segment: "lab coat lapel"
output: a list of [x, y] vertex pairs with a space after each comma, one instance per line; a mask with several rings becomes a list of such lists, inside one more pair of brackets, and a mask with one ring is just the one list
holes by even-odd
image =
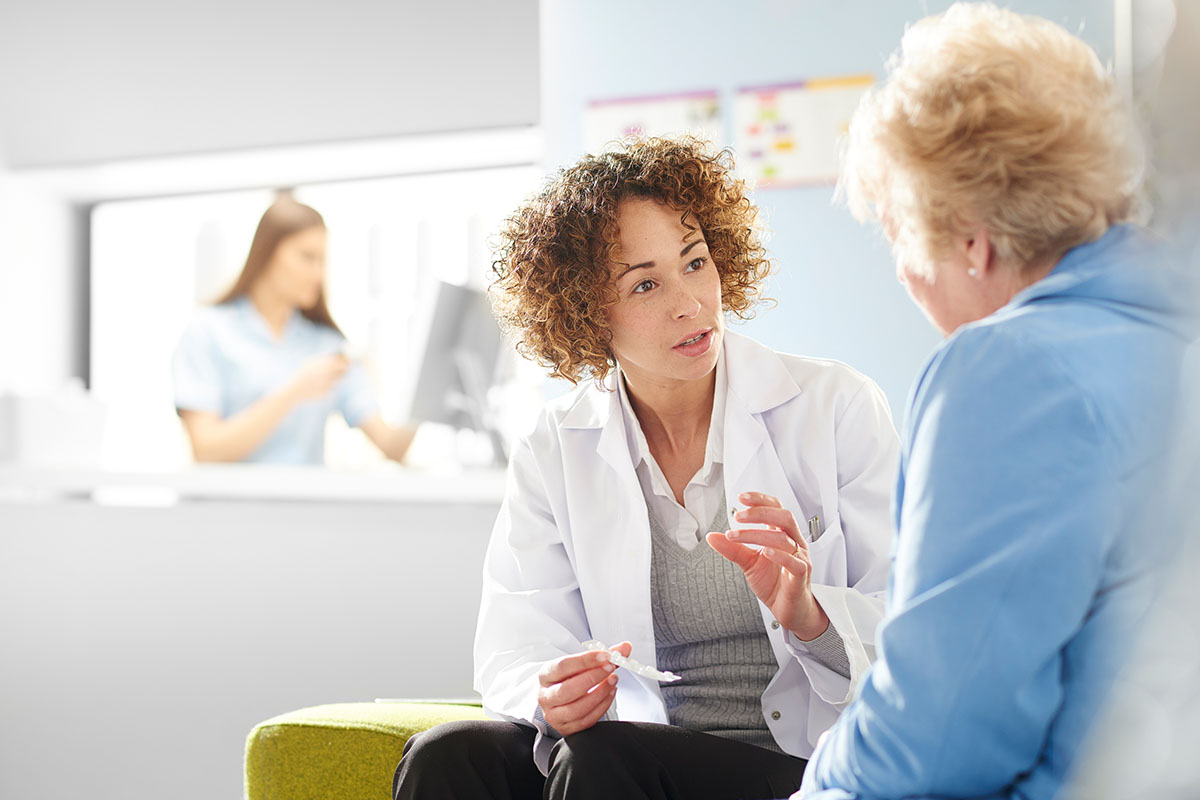
[[[629, 452], [623, 416], [621, 412], [619, 396], [615, 388], [616, 373], [614, 369], [599, 387], [593, 386], [581, 394], [579, 400], [565, 417], [563, 423], [564, 429], [585, 429], [594, 432], [599, 430], [599, 439], [593, 439], [595, 452], [628, 488], [636, 490], [640, 498], [640, 489]], [[590, 453], [578, 453], [582, 459], [590, 460]], [[592, 498], [603, 502], [605, 498]]]
[[[572, 517], [579, 576], [593, 637], [612, 645], [629, 639], [636, 658], [645, 663], [654, 663], [655, 646], [650, 593], [650, 533], [645, 503], [630, 454], [619, 398], [611, 375], [603, 389], [592, 389], [565, 419], [565, 427], [578, 428], [580, 449], [573, 454], [580, 464], [594, 463], [597, 455], [603, 464], [571, 490]], [[622, 718], [666, 722], [665, 713], [656, 682], [636, 678], [620, 692], [618, 715]]]
[[[764, 346], [740, 336], [727, 334], [725, 355], [729, 389], [727, 396], [725, 428], [725, 473], [726, 491], [730, 509], [740, 506], [736, 498], [741, 492], [756, 491], [776, 497], [783, 507], [791, 511], [804, 532], [805, 509], [801, 506], [776, 450], [772, 435], [786, 437], [778, 444], [783, 447], [804, 447], [802, 442], [785, 441], [790, 431], [769, 430], [765, 413], [800, 394], [802, 390], [776, 354]], [[760, 600], [759, 609], [780, 670], [772, 681], [772, 686], [786, 670], [793, 669], [793, 661], [784, 643], [781, 629], [772, 626], [775, 617]]]
[[[806, 519], [776, 452], [763, 414], [797, 396], [802, 391], [777, 355], [769, 349], [747, 338], [727, 332], [725, 346], [726, 372], [729, 385], [726, 403], [724, 456], [727, 499], [732, 510], [739, 494], [748, 491], [762, 492], [777, 497], [783, 505], [793, 511], [801, 523]], [[780, 442], [780, 446], [803, 447], [802, 442]]]

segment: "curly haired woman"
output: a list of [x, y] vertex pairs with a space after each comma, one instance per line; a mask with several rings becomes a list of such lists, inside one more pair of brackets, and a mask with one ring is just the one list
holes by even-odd
[[[841, 363], [780, 354], [725, 329], [726, 315], [749, 316], [770, 267], [755, 224], [756, 213], [726, 154], [712, 155], [699, 140], [648, 139], [566, 168], [511, 218], [502, 234], [493, 293], [497, 314], [519, 335], [521, 351], [580, 387], [548, 406], [512, 455], [507, 492], [487, 554], [475, 650], [476, 685], [493, 720], [446, 724], [411, 739], [396, 774], [395, 798], [780, 798], [799, 787], [808, 756], [873, 658], [888, 565], [889, 501], [898, 443], [884, 396], [873, 382]], [[618, 667], [609, 651], [587, 651], [586, 640], [605, 641], [619, 654], [680, 676], [675, 682]]]

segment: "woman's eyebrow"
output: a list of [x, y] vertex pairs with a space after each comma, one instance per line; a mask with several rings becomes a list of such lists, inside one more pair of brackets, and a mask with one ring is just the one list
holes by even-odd
[[621, 272], [617, 279], [618, 281], [620, 280], [631, 271], [639, 269], [648, 268], [655, 266], [655, 261], [648, 261], [635, 265], [629, 266]]
[[[657, 263], [653, 260], [629, 266], [621, 272], [617, 279], [618, 281], [633, 270], [654, 267]], [[697, 239], [684, 247], [680, 252], [680, 257], [684, 256], [694, 247], [698, 244], [705, 244], [705, 239]]]

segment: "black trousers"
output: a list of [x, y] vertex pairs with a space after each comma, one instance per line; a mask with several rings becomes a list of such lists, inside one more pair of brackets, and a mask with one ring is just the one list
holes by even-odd
[[535, 730], [512, 722], [490, 721], [448, 722], [409, 739], [392, 783], [394, 800], [612, 800], [763, 800], [787, 797], [799, 788], [807, 760], [770, 751], [759, 747], [669, 725], [634, 722], [602, 722], [558, 741], [551, 752], [548, 776], [543, 777], [531, 758]]

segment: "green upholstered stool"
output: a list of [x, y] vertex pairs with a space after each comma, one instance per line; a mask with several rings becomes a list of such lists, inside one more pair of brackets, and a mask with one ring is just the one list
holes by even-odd
[[353, 703], [322, 705], [294, 711], [261, 722], [248, 735], [245, 751], [245, 800], [325, 800], [339, 797], [356, 800], [389, 800], [392, 778], [408, 737], [446, 721], [486, 718], [478, 705], [407, 702], [402, 703]]

